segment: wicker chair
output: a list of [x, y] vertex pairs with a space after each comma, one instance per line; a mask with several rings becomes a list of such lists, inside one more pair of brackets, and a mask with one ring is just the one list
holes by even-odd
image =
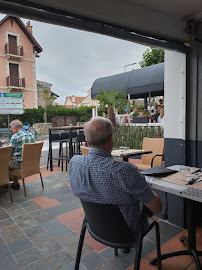
[[8, 185], [9, 189], [10, 199], [12, 204], [13, 200], [11, 190], [10, 184], [9, 181], [9, 163], [10, 157], [12, 146], [7, 146], [5, 147], [1, 147], [0, 150], [0, 186]]
[[43, 144], [43, 142], [39, 142], [37, 143], [25, 143], [23, 144], [22, 155], [22, 160], [14, 159], [21, 162], [21, 168], [18, 170], [10, 170], [9, 173], [10, 176], [14, 176], [22, 178], [23, 185], [24, 189], [24, 193], [26, 197], [26, 195], [25, 180], [24, 182], [25, 177], [26, 177], [39, 173], [40, 175], [42, 187], [44, 189], [43, 181], [42, 176], [40, 170], [40, 162], [41, 152]]
[[152, 152], [153, 153], [149, 154], [142, 155], [141, 159], [142, 163], [136, 165], [139, 171], [147, 170], [148, 169], [154, 166], [162, 166], [163, 157], [164, 151], [164, 138], [149, 138], [145, 137], [143, 140], [143, 144], [142, 149], [145, 150], [151, 150]]
[[80, 148], [82, 155], [84, 155], [88, 154], [88, 153], [90, 149], [89, 147], [84, 146], [80, 146]]

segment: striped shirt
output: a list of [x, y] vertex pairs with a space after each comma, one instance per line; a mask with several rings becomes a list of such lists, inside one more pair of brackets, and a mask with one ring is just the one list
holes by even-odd
[[[34, 135], [33, 134], [28, 132], [23, 129], [21, 129], [21, 130], [14, 134], [11, 138], [10, 144], [12, 147], [11, 153], [11, 157], [18, 158], [16, 159], [21, 159], [22, 153], [22, 148], [24, 143], [34, 143], [35, 141]], [[12, 160], [12, 162], [18, 165], [19, 165], [21, 164], [22, 163], [15, 160]]]
[[91, 148], [88, 154], [83, 156], [74, 156], [70, 161], [69, 168], [70, 182], [73, 193], [78, 197], [83, 200], [96, 203], [109, 204], [113, 204], [118, 205], [123, 216], [130, 230], [136, 235], [142, 207], [142, 203], [148, 203], [155, 197], [149, 185], [146, 181], [144, 176], [140, 174], [135, 166], [127, 162], [119, 161], [115, 161], [110, 153], [97, 148]]

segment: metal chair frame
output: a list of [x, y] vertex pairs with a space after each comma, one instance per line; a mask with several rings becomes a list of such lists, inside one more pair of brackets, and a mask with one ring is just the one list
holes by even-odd
[[[144, 206], [142, 212], [138, 228], [139, 228], [137, 239], [134, 239], [132, 235], [129, 231], [128, 227], [117, 205], [112, 205], [100, 204], [88, 202], [81, 200], [84, 209], [85, 215], [80, 235], [80, 238], [78, 246], [76, 259], [75, 266], [74, 270], [79, 270], [79, 266], [81, 257], [82, 250], [86, 229], [87, 228], [91, 236], [97, 241], [107, 246], [114, 248], [114, 252], [115, 256], [118, 256], [118, 248], [135, 248], [136, 252], [134, 266], [134, 270], [139, 270], [142, 250], [142, 244], [144, 236], [154, 227], [156, 228], [156, 237], [158, 265], [158, 270], [161, 270], [161, 262], [160, 239], [160, 234], [158, 222], [152, 220], [147, 230], [144, 230], [146, 218], [147, 216], [151, 217], [153, 214], [149, 209]], [[111, 231], [113, 235], [117, 233], [113, 231], [119, 229], [120, 225], [120, 230], [115, 237], [118, 240], [115, 242], [110, 240], [102, 237], [98, 234], [102, 234], [102, 229], [104, 228], [110, 231], [103, 234], [110, 235]], [[103, 223], [100, 228], [96, 228], [96, 225], [94, 224], [93, 225], [88, 223], [88, 217], [91, 223], [92, 221], [92, 207], [95, 215], [93, 223], [96, 223], [101, 219]], [[117, 223], [112, 226], [114, 228], [110, 228], [108, 222]], [[107, 218], [106, 219], [104, 212], [108, 212], [106, 214]], [[126, 241], [123, 241], [125, 237]], [[99, 218], [97, 220], [98, 214]], [[121, 238], [119, 243], [120, 236]]]

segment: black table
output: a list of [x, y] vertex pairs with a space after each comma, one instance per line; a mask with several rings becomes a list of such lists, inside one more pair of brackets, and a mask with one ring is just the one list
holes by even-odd
[[[188, 255], [192, 256], [196, 264], [197, 270], [202, 270], [202, 268], [198, 256], [202, 256], [202, 251], [196, 251], [196, 226], [197, 214], [195, 206], [195, 202], [199, 202], [202, 203], [202, 190], [196, 189], [195, 190], [194, 185], [184, 186], [160, 180], [153, 177], [148, 177], [147, 175], [146, 179], [150, 184], [153, 188], [176, 195], [183, 198], [187, 199], [187, 221], [188, 237], [181, 237], [180, 241], [186, 243], [189, 249], [185, 250], [181, 250], [173, 252], [162, 254], [161, 258], [162, 260], [173, 257], [177, 256]], [[180, 171], [180, 167], [184, 167], [186, 166], [175, 165], [168, 168]], [[155, 258], [150, 261], [151, 264], [157, 264], [157, 258]]]
[[[68, 160], [72, 158], [73, 154], [72, 137], [72, 131], [75, 130], [80, 130], [84, 128], [81, 126], [63, 126], [61, 127], [53, 127], [49, 128], [49, 145], [50, 161], [50, 170], [53, 171], [53, 160], [57, 160], [62, 159], [62, 163], [63, 161], [63, 157], [61, 158], [53, 158], [52, 151], [52, 142], [51, 135], [53, 131], [69, 131], [69, 155]], [[67, 162], [67, 158], [66, 156], [66, 160]], [[63, 167], [63, 164], [62, 165]], [[66, 169], [67, 171], [67, 168]]]

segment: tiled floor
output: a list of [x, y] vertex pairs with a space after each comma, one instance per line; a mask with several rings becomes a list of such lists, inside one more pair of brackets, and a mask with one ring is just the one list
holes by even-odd
[[[80, 202], [72, 193], [68, 181], [68, 172], [61, 172], [61, 169], [54, 168], [53, 172], [42, 169], [45, 189], [43, 191], [37, 175], [26, 179], [27, 197], [24, 197], [23, 189], [13, 191], [14, 203], [10, 204], [8, 191], [4, 193], [0, 190], [0, 270], [14, 270], [18, 269], [25, 270], [73, 270], [81, 226], [84, 215]], [[80, 267], [81, 270], [133, 270], [134, 254], [133, 249], [128, 255], [120, 252], [118, 257], [114, 256], [113, 249], [107, 247], [97, 242], [87, 233], [85, 239]], [[178, 227], [170, 224], [165, 221], [159, 220], [161, 233], [162, 253], [185, 248], [179, 240], [181, 235], [186, 235], [187, 232]], [[141, 270], [145, 270], [149, 269], [154, 270], [158, 267], [149, 264], [149, 260], [155, 256], [155, 234], [152, 230], [144, 240], [141, 264]], [[162, 265], [164, 270], [194, 270], [196, 268], [191, 257], [187, 256], [181, 256], [163, 261]], [[202, 250], [202, 229], [200, 228], [197, 233], [197, 247]]]

